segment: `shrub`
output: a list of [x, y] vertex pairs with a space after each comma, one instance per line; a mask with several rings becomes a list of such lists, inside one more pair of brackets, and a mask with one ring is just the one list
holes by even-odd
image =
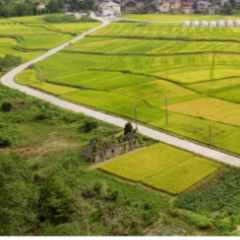
[[127, 122], [124, 128], [124, 134], [125, 134], [129, 132], [133, 132], [133, 127], [131, 123], [129, 122]]
[[9, 136], [4, 135], [0, 134], [0, 148], [2, 148], [6, 147], [11, 146], [13, 142], [11, 137]]
[[2, 111], [5, 112], [9, 112], [11, 109], [11, 103], [9, 102], [3, 102], [1, 108]]
[[94, 120], [92, 119], [88, 119], [84, 121], [84, 127], [86, 131], [86, 132], [90, 132], [94, 129], [98, 127], [98, 123]]

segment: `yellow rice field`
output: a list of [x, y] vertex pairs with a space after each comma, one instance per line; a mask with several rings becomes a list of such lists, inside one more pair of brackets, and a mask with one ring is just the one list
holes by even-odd
[[115, 160], [101, 165], [99, 169], [105, 172], [136, 182], [141, 182], [151, 187], [173, 194], [178, 194], [187, 189], [219, 168], [222, 165], [202, 158], [196, 157], [192, 154], [161, 143], [159, 143], [149, 147], [124, 156]]
[[190, 115], [200, 117], [211, 120], [225, 123], [233, 125], [237, 125], [240, 126], [240, 108], [239, 104], [237, 104], [229, 102], [222, 100], [211, 98], [206, 97], [206, 98], [195, 99], [191, 101], [188, 101], [171, 105], [169, 106], [169, 110], [172, 111]]
[[17, 83], [19, 83], [25, 85], [33, 84], [39, 82], [36, 78], [36, 75], [35, 70], [32, 70], [28, 69], [30, 70], [25, 70], [18, 74], [15, 79]]

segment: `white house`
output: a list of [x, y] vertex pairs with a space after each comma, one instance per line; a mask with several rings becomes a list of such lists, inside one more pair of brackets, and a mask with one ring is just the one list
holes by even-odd
[[113, 15], [117, 16], [121, 15], [121, 9], [120, 4], [114, 3], [116, 2], [109, 1], [105, 1], [100, 4], [99, 5], [99, 9], [101, 9], [103, 13], [103, 15]]

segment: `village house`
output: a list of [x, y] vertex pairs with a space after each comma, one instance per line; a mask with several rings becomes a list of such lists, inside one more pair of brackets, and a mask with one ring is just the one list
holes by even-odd
[[196, 3], [190, 2], [182, 2], [182, 6], [181, 11], [183, 14], [191, 14], [195, 12], [196, 11], [195, 4]]
[[163, 13], [169, 12], [170, 8], [170, 2], [166, 0], [155, 0], [154, 2], [153, 0], [153, 5], [154, 3], [158, 12]]
[[45, 4], [40, 4], [36, 6], [38, 7], [36, 8], [41, 9], [46, 9], [46, 8]]
[[180, 12], [181, 6], [181, 0], [171, 0], [170, 3], [170, 9], [173, 10], [173, 13], [177, 13]]
[[126, 2], [124, 6], [124, 9], [126, 13], [131, 13], [136, 11], [137, 9], [137, 5], [135, 1], [136, 0], [131, 0], [127, 2]]
[[115, 2], [109, 1], [107, 0], [99, 4], [99, 9], [101, 9], [103, 13], [103, 15], [107, 16], [112, 15], [118, 16], [121, 15], [121, 9], [120, 4], [118, 4]]
[[[215, 4], [219, 6], [219, 7], [223, 7], [225, 3], [228, 3], [229, 5], [229, 0], [215, 0]], [[237, 2], [239, 0], [236, 0], [236, 4]]]
[[198, 13], [206, 14], [204, 13], [206, 13], [206, 9], [209, 8], [210, 12], [210, 14], [215, 14], [215, 8], [210, 2], [204, 1], [200, 1], [196, 3], [196, 8], [198, 9], [196, 9]]

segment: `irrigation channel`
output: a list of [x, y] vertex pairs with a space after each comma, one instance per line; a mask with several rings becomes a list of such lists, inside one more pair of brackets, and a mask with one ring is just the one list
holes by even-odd
[[[28, 87], [17, 84], [14, 80], [14, 77], [19, 73], [25, 69], [30, 65], [38, 62], [54, 54], [68, 46], [69, 44], [77, 41], [85, 37], [86, 35], [104, 27], [109, 24], [109, 21], [93, 16], [92, 12], [91, 17], [96, 19], [102, 21], [102, 25], [99, 26], [80, 35], [72, 40], [53, 49], [45, 53], [39, 57], [35, 59], [25, 63], [13, 69], [9, 72], [2, 76], [1, 80], [2, 84], [6, 86], [23, 92], [29, 95], [42, 99], [51, 103], [55, 105], [72, 111], [84, 113], [84, 114], [106, 122], [122, 127], [126, 124], [126, 120], [103, 113], [86, 108], [66, 101], [62, 100], [58, 98]], [[169, 135], [152, 129], [144, 126], [139, 125], [138, 129], [140, 133], [163, 142], [192, 152], [222, 162], [238, 167], [240, 167], [240, 158], [235, 157], [197, 144], [184, 140]]]

